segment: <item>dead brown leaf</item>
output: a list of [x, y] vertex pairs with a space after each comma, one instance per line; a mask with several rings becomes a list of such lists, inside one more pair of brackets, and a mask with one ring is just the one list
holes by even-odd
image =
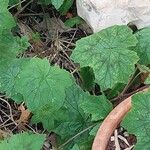
[[18, 110], [21, 110], [21, 114], [20, 117], [16, 122], [19, 124], [24, 124], [28, 123], [29, 119], [31, 115], [31, 113], [28, 109], [24, 109], [26, 108], [21, 104], [18, 108]]

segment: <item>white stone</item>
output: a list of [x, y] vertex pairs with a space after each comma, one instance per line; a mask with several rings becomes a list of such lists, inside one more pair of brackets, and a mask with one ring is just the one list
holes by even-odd
[[93, 32], [97, 32], [105, 28], [115, 25], [125, 25], [132, 22], [133, 23], [137, 26], [138, 29], [145, 27], [150, 26], [150, 0], [76, 0], [77, 5], [78, 15], [82, 18], [90, 25], [93, 30]]

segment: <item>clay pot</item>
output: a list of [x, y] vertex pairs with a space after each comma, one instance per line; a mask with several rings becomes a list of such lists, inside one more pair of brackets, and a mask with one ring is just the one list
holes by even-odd
[[[130, 96], [114, 108], [105, 119], [101, 125], [97, 133], [93, 143], [92, 150], [105, 150], [107, 147], [107, 145], [111, 136], [119, 124], [125, 116], [129, 111], [131, 108], [131, 97], [133, 96]], [[146, 91], [149, 89], [145, 89], [142, 91]]]

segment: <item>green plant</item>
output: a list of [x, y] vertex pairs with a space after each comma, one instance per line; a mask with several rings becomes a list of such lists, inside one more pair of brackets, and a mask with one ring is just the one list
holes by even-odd
[[[47, 5], [51, 4], [63, 15], [65, 15], [70, 8], [73, 4], [74, 0], [40, 0], [38, 1], [40, 4]], [[9, 6], [15, 6], [20, 5], [21, 1], [22, 0], [9, 0]]]
[[67, 12], [73, 4], [74, 0], [39, 0], [40, 3], [46, 5], [52, 4], [62, 15], [67, 13]]
[[78, 25], [82, 23], [84, 21], [78, 16], [71, 18], [65, 21], [65, 26], [70, 27], [75, 27], [73, 26]]
[[[99, 125], [112, 109], [113, 108], [111, 103], [112, 97], [116, 97], [120, 94], [124, 94], [131, 85], [136, 77], [141, 74], [143, 69], [137, 69], [139, 64], [143, 65], [144, 69], [149, 74], [148, 66], [150, 62], [149, 38], [150, 28], [143, 29], [134, 34], [133, 34], [131, 29], [126, 26], [113, 26], [87, 37], [81, 39], [76, 43], [76, 47], [72, 53], [71, 57], [75, 62], [80, 64], [80, 68], [79, 72], [82, 82], [80, 88], [76, 83], [74, 77], [67, 71], [56, 66], [52, 66], [47, 59], [33, 58], [25, 58], [18, 54], [23, 53], [30, 45], [26, 37], [17, 37], [12, 34], [11, 30], [16, 24], [12, 16], [7, 9], [9, 0], [3, 0], [0, 6], [0, 91], [6, 94], [6, 96], [18, 103], [24, 102], [33, 115], [31, 119], [32, 123], [42, 123], [44, 128], [54, 132], [58, 135], [57, 148], [68, 150], [73, 149], [87, 150], [91, 148], [92, 141], [99, 126]], [[150, 129], [149, 126], [150, 121], [148, 117], [149, 111], [149, 92], [135, 95], [133, 99], [133, 108], [123, 123], [125, 127], [138, 136], [138, 143], [136, 148], [139, 149], [142, 144], [146, 144], [149, 134], [147, 134]], [[7, 140], [7, 139], [0, 143], [0, 147], [11, 146], [13, 140], [16, 145], [26, 138], [25, 146], [33, 140], [32, 138], [40, 138], [36, 140], [39, 145], [40, 146], [32, 144], [30, 149], [39, 149], [44, 141], [44, 136], [42, 135], [37, 137], [24, 133], [25, 134], [15, 135]], [[89, 94], [90, 93], [94, 94], [94, 88], [96, 83], [101, 87], [101, 95], [98, 96]], [[138, 125], [144, 124], [145, 133], [139, 130], [134, 131], [132, 122]], [[139, 118], [141, 113], [146, 116], [147, 120], [139, 121], [135, 118]], [[51, 1], [58, 10], [63, 2], [58, 4], [58, 1]], [[143, 136], [147, 137], [141, 142], [141, 137]], [[149, 84], [149, 77], [144, 84]], [[18, 142], [18, 138], [22, 140]], [[133, 121], [128, 122], [129, 119]], [[138, 111], [141, 105], [140, 111]]]
[[5, 140], [0, 143], [0, 149], [3, 150], [10, 150], [10, 147], [13, 150], [18, 150], [16, 149], [21, 150], [31, 150], [36, 149], [34, 150], [39, 150], [41, 149], [45, 139], [45, 135], [39, 134], [40, 135], [36, 134], [32, 134], [26, 133], [25, 132], [23, 133], [14, 135], [10, 137], [5, 139]]
[[122, 123], [123, 126], [127, 128], [129, 132], [136, 135], [137, 137], [137, 141], [138, 141], [135, 147], [135, 149], [143, 149], [145, 150], [150, 149], [149, 141], [150, 141], [149, 137], [150, 125], [149, 109], [150, 107], [150, 92], [140, 92], [142, 93], [135, 94], [132, 99], [132, 109], [127, 115]]

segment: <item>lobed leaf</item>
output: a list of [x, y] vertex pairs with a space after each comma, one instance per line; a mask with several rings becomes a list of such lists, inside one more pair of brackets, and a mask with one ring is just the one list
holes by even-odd
[[100, 96], [93, 96], [86, 94], [87, 95], [83, 95], [80, 99], [81, 100], [80, 103], [81, 108], [85, 111], [84, 112], [92, 115], [92, 121], [96, 121], [103, 120], [108, 114], [112, 109], [112, 105], [111, 104], [106, 98], [104, 95]]
[[64, 108], [65, 107], [67, 111], [66, 114], [68, 114], [65, 121], [57, 125], [59, 126], [53, 131], [59, 135], [60, 135], [62, 140], [64, 140], [73, 136], [84, 129], [85, 128], [87, 123], [86, 120], [88, 117], [88, 116], [84, 114], [83, 110], [79, 107], [79, 103], [80, 97], [84, 92], [76, 85], [72, 85], [72, 86], [66, 89], [66, 96], [64, 104]]
[[18, 43], [16, 42], [16, 38], [9, 32], [3, 32], [1, 36], [0, 37], [0, 58], [2, 59], [6, 58], [4, 59], [13, 58], [11, 57], [15, 58], [17, 54], [19, 47]]
[[94, 84], [95, 80], [95, 76], [92, 68], [88, 67], [82, 67], [84, 68], [80, 68], [80, 70], [79, 70], [82, 82], [81, 87], [85, 90], [90, 91], [94, 88], [95, 82]]
[[[66, 97], [65, 101], [64, 106], [65, 107], [67, 111], [65, 114], [68, 114], [65, 121], [59, 123], [59, 121], [54, 131], [58, 136], [60, 136], [58, 143], [58, 145], [60, 145], [62, 144], [72, 137], [81, 132], [90, 125], [88, 122], [89, 120], [87, 115], [85, 115], [83, 111], [79, 106], [80, 95], [83, 93], [84, 93], [78, 86], [74, 85], [72, 85], [72, 86], [66, 89]], [[80, 138], [78, 138], [78, 137], [74, 139], [67, 144], [62, 147], [66, 150], [70, 150], [73, 146], [74, 144], [78, 144], [82, 141], [86, 141], [88, 139], [86, 139], [90, 130], [80, 135]], [[91, 144], [92, 143], [88, 144], [91, 145]]]
[[[110, 110], [109, 108], [111, 108], [111, 104], [106, 100], [106, 98], [101, 99], [101, 97], [94, 97], [94, 98], [87, 93], [83, 92], [77, 85], [73, 85], [73, 86], [67, 89], [66, 90], [66, 99], [64, 105], [66, 109], [68, 112], [68, 116], [66, 119], [66, 121], [59, 123], [58, 121], [58, 127], [53, 131], [60, 136], [60, 144], [61, 144], [66, 141], [72, 137], [76, 136], [75, 135], [79, 134], [79, 137], [72, 139], [69, 144], [64, 146], [64, 149], [69, 150], [73, 147], [74, 144], [78, 144], [79, 148], [82, 150], [87, 149], [91, 149], [92, 142], [91, 142], [94, 136], [92, 134], [90, 137], [90, 132], [96, 124], [93, 123], [95, 122], [91, 122], [91, 116], [90, 116], [92, 113], [92, 120], [94, 121], [98, 121], [103, 119], [106, 117]], [[97, 107], [95, 109], [95, 105], [90, 106], [95, 99], [97, 103], [96, 102]], [[102, 105], [103, 103], [104, 101], [104, 105]], [[82, 106], [83, 103], [83, 108]], [[81, 134], [78, 133], [83, 133]]]
[[8, 63], [4, 65], [4, 64], [1, 65], [0, 72], [1, 74], [0, 75], [1, 91], [6, 92], [6, 94], [7, 96], [12, 98], [15, 102], [20, 103], [23, 101], [23, 97], [20, 92], [19, 94], [16, 88], [16, 83], [19, 78], [18, 76], [19, 74], [27, 64], [29, 61], [29, 59], [25, 59], [21, 58], [23, 59], [13, 59]]
[[48, 104], [46, 105], [39, 106], [39, 108], [31, 112], [34, 114], [32, 118], [32, 123], [37, 123], [42, 122], [44, 129], [47, 129], [49, 131], [54, 131], [55, 129], [58, 125], [56, 127], [56, 124], [54, 123], [59, 122], [61, 123], [66, 121], [68, 117], [68, 111], [63, 107], [62, 106], [59, 110], [57, 106], [52, 106], [52, 104]]
[[20, 3], [20, 0], [9, 0], [9, 6], [12, 6], [17, 4]]
[[150, 45], [150, 41], [149, 43], [150, 35], [150, 28], [145, 28], [141, 30], [136, 33], [135, 36], [137, 37], [138, 41], [137, 45], [135, 46], [137, 47], [133, 47], [133, 50], [138, 54], [140, 58], [139, 63], [145, 65], [146, 65], [150, 64], [150, 47], [149, 49]]
[[130, 112], [127, 115], [123, 121], [122, 124], [129, 132], [136, 135], [137, 139], [137, 143], [135, 147], [136, 150], [140, 150], [142, 149], [147, 150], [145, 149], [150, 149], [150, 130], [150, 93], [149, 91], [147, 92], [142, 92], [137, 94], [132, 97], [132, 108]]
[[29, 109], [33, 111], [39, 108], [39, 106], [44, 106], [48, 104], [50, 104], [54, 107], [59, 108], [63, 105], [65, 98], [65, 89], [73, 84], [73, 80], [68, 72], [55, 66], [51, 67], [48, 61], [49, 60], [44, 59], [44, 60], [37, 58], [33, 58], [29, 61], [28, 65], [24, 66], [24, 68], [19, 75], [17, 80], [16, 83], [16, 88], [18, 92], [23, 94], [24, 98]]
[[80, 150], [78, 145], [76, 144], [70, 149], [73, 150]]
[[136, 37], [133, 35], [131, 29], [130, 29], [126, 26], [118, 26], [116, 25], [103, 30], [90, 36], [83, 38], [78, 41], [77, 40], [76, 46], [71, 57], [74, 61], [80, 63], [80, 66], [83, 67], [89, 66], [93, 68], [95, 75], [96, 79], [99, 81], [100, 85], [102, 88], [104, 90], [108, 88], [112, 88], [117, 82], [125, 83], [127, 82], [130, 76], [133, 72], [134, 70], [134, 66], [137, 62], [139, 59], [136, 53], [136, 52], [129, 50], [129, 48], [136, 45], [137, 43]]
[[2, 32], [2, 31], [8, 29], [6, 30], [10, 29], [15, 26], [15, 22], [12, 16], [9, 12], [7, 8], [8, 6], [9, 0], [1, 0], [0, 11], [0, 36]]
[[90, 132], [89, 134], [94, 136], [95, 137], [101, 124], [98, 124], [94, 127], [93, 128]]
[[59, 9], [59, 13], [60, 11], [61, 15], [65, 15], [69, 10], [73, 4], [74, 2], [74, 0], [71, 0], [67, 1], [69, 0], [64, 0], [64, 1], [60, 8]]
[[41, 150], [43, 143], [44, 145], [45, 135], [39, 134], [40, 135], [36, 134], [30, 134], [25, 132], [23, 133], [14, 135], [13, 134], [10, 138], [6, 139], [0, 143], [0, 150]]

